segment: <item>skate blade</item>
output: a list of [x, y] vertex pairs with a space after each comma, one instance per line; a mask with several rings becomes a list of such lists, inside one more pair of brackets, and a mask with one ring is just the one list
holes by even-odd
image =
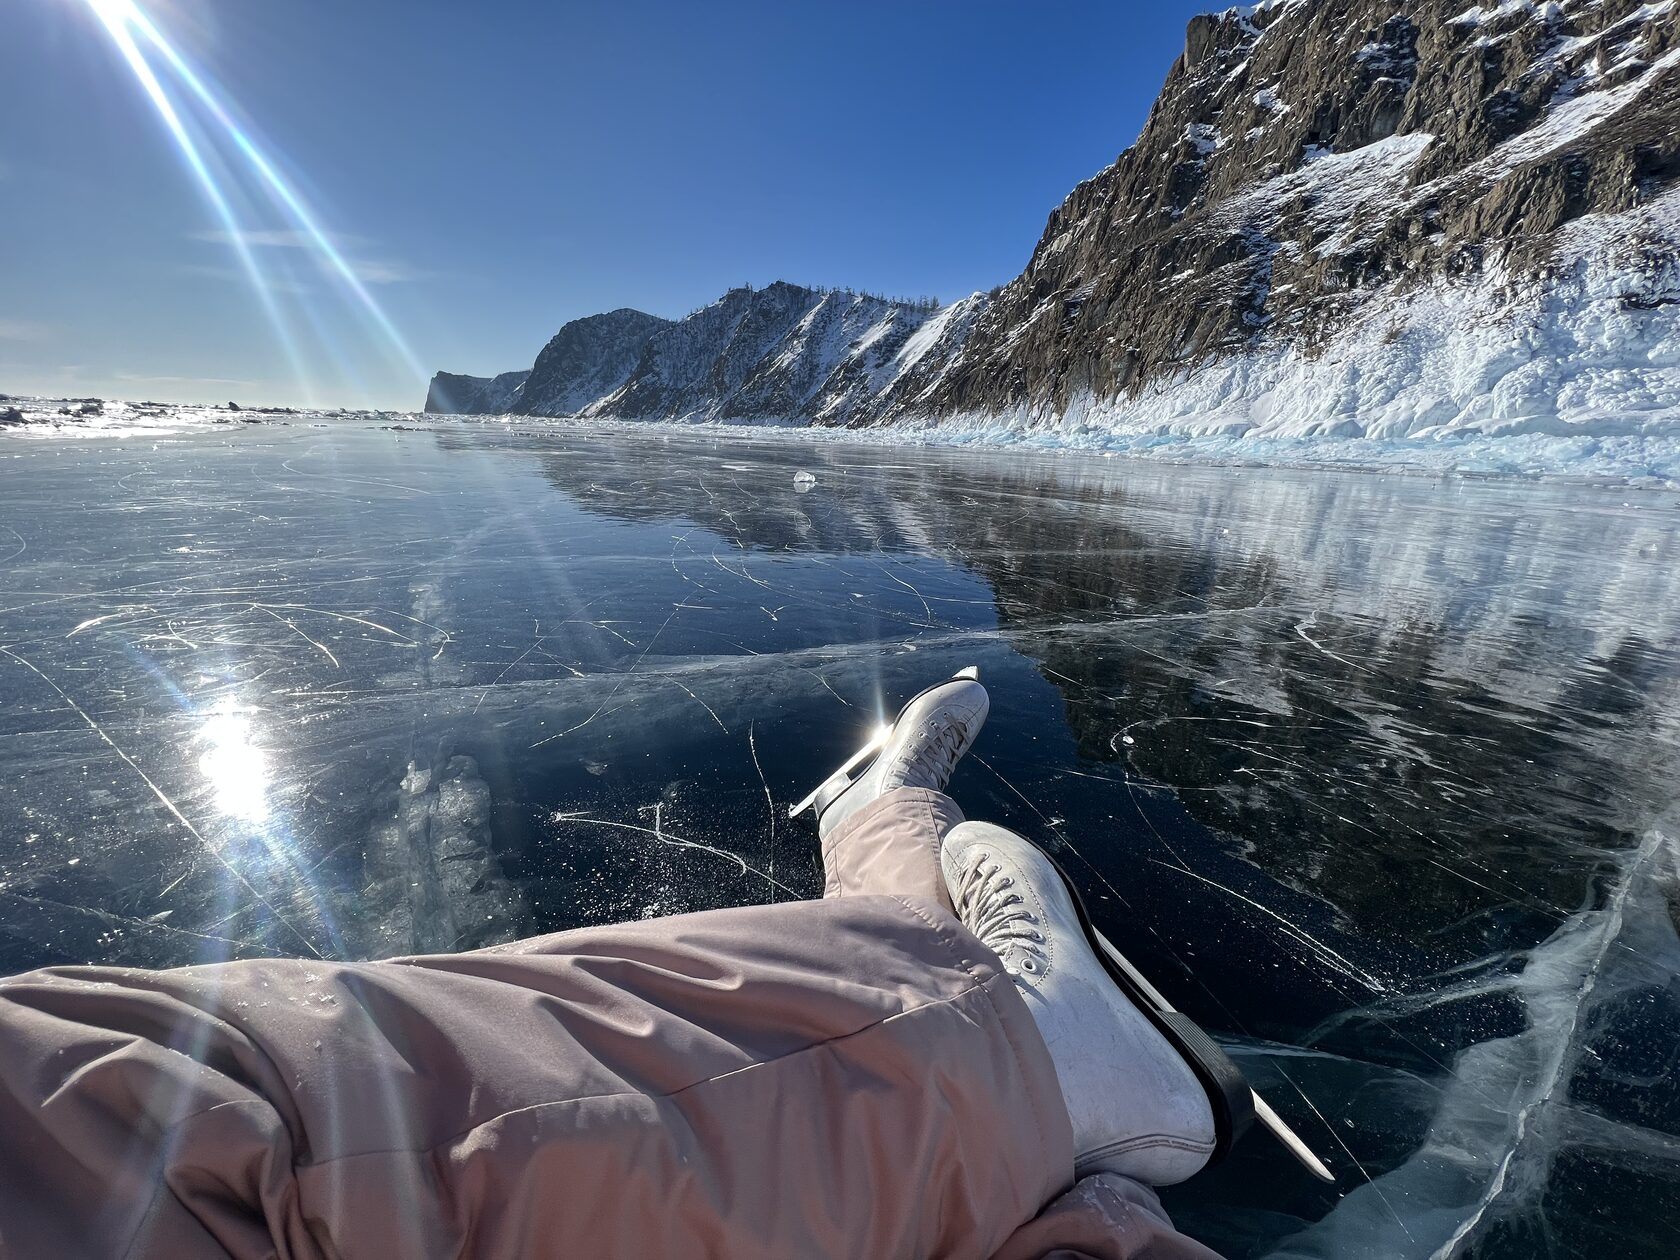
[[[1250, 1087], [1255, 1116], [1292, 1155], [1314, 1176], [1327, 1183], [1335, 1183], [1334, 1174], [1280, 1116]], [[1095, 932], [1098, 941], [1114, 963], [1126, 973], [1162, 1012], [1171, 1012], [1175, 1010], [1165, 998], [1101, 932]]]
[[1318, 1179], [1331, 1184], [1335, 1182], [1335, 1176], [1283, 1119], [1278, 1116], [1257, 1092], [1253, 1091], [1253, 1101], [1256, 1117], [1301, 1164]]
[[823, 781], [805, 798], [790, 808], [789, 817], [794, 818], [812, 808], [824, 791], [838, 780], [849, 780], [852, 771], [879, 752], [889, 740], [893, 729], [891, 725], [883, 724], [877, 730], [868, 743]]
[[[895, 722], [881, 724], [868, 743], [825, 779], [805, 798], [790, 808], [789, 817], [794, 818], [812, 808], [827, 789], [841, 779], [848, 779], [852, 771], [883, 748], [890, 738], [896, 723], [896, 717]], [[972, 665], [959, 670], [948, 679], [934, 686], [942, 686], [947, 682], [959, 680], [979, 681], [979, 666]], [[905, 709], [927, 691], [923, 691], [906, 702]]]

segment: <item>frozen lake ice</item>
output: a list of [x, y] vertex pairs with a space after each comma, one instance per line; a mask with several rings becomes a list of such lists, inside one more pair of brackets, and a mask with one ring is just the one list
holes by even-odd
[[405, 430], [301, 416], [288, 423], [110, 437], [0, 436], [0, 973], [80, 962], [165, 966], [270, 953], [352, 958], [471, 947], [544, 930], [821, 892], [814, 830], [786, 812], [905, 696], [971, 662], [992, 690], [993, 718], [951, 789], [969, 816], [1003, 822], [1062, 851], [1112, 939], [1224, 1042], [1341, 1179], [1320, 1187], [1261, 1136], [1168, 1202], [1183, 1225], [1232, 1257], [1526, 1257], [1613, 1248], [1625, 1256], [1670, 1256], [1680, 1232], [1680, 1010], [1676, 790], [1680, 734], [1680, 500], [1668, 493], [1338, 473], [1196, 468], [1078, 456], [886, 446], [663, 429], [609, 432], [452, 422]]

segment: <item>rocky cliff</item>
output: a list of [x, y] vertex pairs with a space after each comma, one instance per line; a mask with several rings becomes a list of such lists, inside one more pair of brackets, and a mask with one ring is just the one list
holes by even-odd
[[517, 394], [531, 373], [526, 370], [503, 373], [491, 378], [441, 372], [435, 374], [428, 389], [423, 411], [430, 413], [470, 414], [497, 414], [509, 411]]
[[1151, 433], [1414, 437], [1461, 430], [1631, 432], [1680, 423], [1680, 5], [1629, 0], [1276, 0], [1197, 18], [1136, 143], [1055, 209], [1023, 274], [1005, 286], [938, 310], [782, 285], [733, 292], [675, 325], [629, 325], [619, 350], [638, 359], [620, 384], [568, 372], [533, 411], [633, 418], [694, 418], [857, 425], [938, 422], [1025, 428], [1083, 426]]
[[762, 289], [738, 288], [649, 339], [633, 372], [619, 389], [584, 408], [583, 414], [640, 419], [687, 419], [805, 421], [840, 424], [859, 419], [893, 376], [899, 354], [911, 337], [934, 313], [934, 305], [902, 302], [844, 291], [819, 291], [779, 281]]
[[527, 380], [514, 401], [519, 411], [526, 414], [555, 416], [579, 414], [593, 402], [617, 392], [636, 369], [648, 341], [661, 330], [671, 326], [671, 321], [626, 308], [607, 313], [574, 320], [566, 324], [541, 350]]
[[1632, 211], [1652, 201], [1680, 176], [1680, 16], [1673, 3], [1602, 0], [1465, 4], [1465, 0], [1287, 0], [1198, 18], [1138, 141], [1115, 164], [1082, 185], [1053, 213], [1024, 273], [989, 300], [957, 355], [927, 362], [901, 384], [885, 411], [994, 412], [1023, 403], [1052, 411], [1094, 398], [1136, 397], [1154, 383], [1282, 340], [1311, 357], [1375, 297], [1458, 277], [1506, 287], [1545, 273], [1560, 243], [1559, 229], [1584, 215]]

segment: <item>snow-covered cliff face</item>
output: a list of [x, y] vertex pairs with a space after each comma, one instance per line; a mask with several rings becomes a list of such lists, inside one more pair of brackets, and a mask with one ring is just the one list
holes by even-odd
[[638, 419], [689, 419], [803, 421], [843, 424], [860, 418], [897, 375], [897, 362], [908, 341], [935, 313], [934, 307], [841, 291], [822, 292], [779, 281], [761, 290], [738, 288], [649, 339], [631, 376], [620, 388], [583, 408], [583, 414]]
[[527, 380], [507, 408], [531, 415], [567, 416], [580, 413], [593, 402], [619, 390], [637, 366], [647, 342], [660, 331], [671, 326], [671, 321], [626, 308], [569, 322], [540, 351]]
[[[1673, 0], [1564, 0], [1560, 2], [1437, 0], [1284, 0], [1196, 19], [1139, 140], [1114, 165], [1077, 188], [1052, 215], [1026, 272], [991, 298], [959, 352], [910, 374], [883, 414], [1002, 414], [1040, 423], [1075, 412], [1085, 419], [1146, 422], [1204, 408], [1213, 396], [1261, 405], [1282, 353], [1293, 357], [1288, 374], [1319, 378], [1312, 362], [1353, 328], [1394, 346], [1364, 361], [1404, 370], [1417, 348], [1403, 344], [1413, 315], [1432, 320], [1444, 301], [1469, 319], [1515, 304], [1569, 276], [1584, 259], [1560, 230], [1584, 216], [1619, 214], [1661, 254], [1680, 249], [1659, 220], [1640, 214], [1680, 177], [1680, 14]], [[1289, 397], [1297, 421], [1352, 419], [1345, 406]], [[1207, 373], [1251, 376], [1247, 390], [1192, 388], [1174, 405], [1187, 381]], [[1470, 399], [1450, 391], [1420, 413], [1425, 424], [1451, 421]], [[1554, 348], [1517, 339], [1492, 357], [1533, 361]], [[1268, 417], [1230, 406], [1220, 423], [1265, 427]], [[1468, 322], [1459, 339], [1501, 340]], [[1632, 274], [1632, 286], [1658, 306], [1665, 300]], [[1368, 410], [1388, 401], [1380, 388], [1362, 400]], [[1362, 317], [1380, 308], [1386, 321], [1375, 329]], [[1534, 402], [1556, 413], [1559, 398]]]
[[616, 384], [611, 372], [514, 408], [546, 414], [947, 427], [989, 435], [1075, 428], [1138, 441], [1192, 437], [1426, 439], [1459, 432], [1680, 435], [1680, 0], [1271, 0], [1196, 19], [1137, 143], [1055, 209], [1025, 272], [1008, 285], [937, 310], [781, 285], [733, 292], [677, 324], [628, 330], [620, 349], [637, 361]]

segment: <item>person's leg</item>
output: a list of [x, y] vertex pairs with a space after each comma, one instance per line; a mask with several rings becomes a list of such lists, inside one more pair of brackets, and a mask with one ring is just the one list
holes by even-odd
[[1013, 976], [1057, 1071], [1075, 1137], [1077, 1172], [1117, 1172], [1157, 1186], [1181, 1181], [1203, 1168], [1252, 1115], [1246, 1081], [1209, 1037], [1180, 1015], [1165, 1021], [1144, 1009], [1098, 956], [1074, 901], [1075, 893], [1042, 851], [1023, 837], [991, 824], [966, 822], [943, 791], [960, 757], [972, 746], [990, 710], [987, 694], [972, 671], [923, 691], [904, 708], [873, 764], [854, 780], [836, 774], [817, 795], [827, 894], [908, 892], [937, 898]]
[[[905, 892], [927, 897], [931, 886], [941, 906], [969, 928], [1003, 928], [974, 942], [995, 956], [1001, 949], [1006, 970], [1018, 975], [1008, 922], [994, 918], [989, 925], [976, 898], [968, 897], [961, 917], [950, 890], [961, 885], [961, 863], [946, 858], [947, 839], [989, 838], [1001, 828], [965, 823], [955, 803], [941, 792], [956, 761], [933, 763], [921, 753], [925, 733], [953, 729], [936, 710], [931, 723], [920, 723], [884, 753], [894, 764], [874, 766], [837, 800], [850, 806], [837, 817], [825, 813], [822, 849], [827, 897]], [[1215, 1253], [1177, 1232], [1151, 1187], [1116, 1171], [1085, 1176], [1012, 1234], [993, 1260], [1035, 1260], [1052, 1255], [1077, 1260], [1219, 1260]], [[1160, 1100], [1154, 1089], [1163, 1063], [1126, 1054], [1133, 1046], [1100, 1045], [1068, 1036], [1067, 1021], [1048, 1010], [1041, 990], [1017, 986], [1033, 1018], [1033, 1051], [1046, 1050], [1045, 1030], [1057, 1039], [1063, 1056], [1049, 1055], [1057, 1074], [1053, 1105], [1072, 1119], [1075, 1106], [1084, 1132], [1075, 1131], [1075, 1145], [1101, 1146], [1119, 1130], [1113, 1123], [1090, 1123], [1095, 1102], [1108, 1093], [1140, 1103], [1122, 1122], [1131, 1140], [1154, 1127], [1129, 1123]], [[960, 701], [956, 717], [964, 726], [947, 743], [967, 749], [987, 714], [983, 690], [976, 704], [975, 682], [964, 686], [945, 684], [924, 694], [923, 711], [950, 694]], [[1211, 1145], [1194, 1144], [1192, 1153], [1171, 1155], [1203, 1162]], [[1095, 1008], [1102, 1010], [1105, 994], [1086, 994]], [[1043, 1060], [1034, 1052], [1024, 1061], [1041, 1070]], [[932, 786], [894, 787], [907, 779]], [[1146, 1153], [1157, 1146], [1146, 1136], [1141, 1145]], [[1057, 1007], [1071, 1006], [1064, 991]], [[1011, 1140], [1000, 1126], [1000, 1142]], [[1181, 1083], [1169, 1070], [1170, 1085]]]
[[853, 1255], [1025, 1256], [1184, 1257], [1203, 1254], [1172, 1232], [1144, 1188], [1083, 1183], [1067, 1196], [1075, 1143], [1055, 1064], [1021, 994], [995, 951], [953, 917], [941, 884], [922, 898], [878, 895], [888, 887], [928, 887], [933, 847], [958, 816], [925, 772], [976, 730], [955, 731], [934, 713], [873, 777], [847, 804], [854, 826], [823, 828], [832, 898], [591, 929], [471, 954], [362, 965], [269, 961], [160, 973], [70, 968], [0, 982], [0, 1241], [20, 1254], [196, 1256]]
[[471, 954], [356, 964], [266, 960], [163, 972], [70, 968], [0, 980], [0, 1238], [16, 1255], [241, 1256], [987, 1256], [1071, 1181], [1072, 1139], [1052, 1065], [1010, 977], [939, 904], [905, 897], [845, 896], [829, 900], [727, 910], [573, 932]]
[[907, 787], [890, 791], [860, 808], [821, 839], [826, 897], [878, 894], [913, 896], [933, 901], [955, 913], [940, 865], [940, 842], [949, 830], [963, 821], [963, 816], [952, 799], [932, 789]]

